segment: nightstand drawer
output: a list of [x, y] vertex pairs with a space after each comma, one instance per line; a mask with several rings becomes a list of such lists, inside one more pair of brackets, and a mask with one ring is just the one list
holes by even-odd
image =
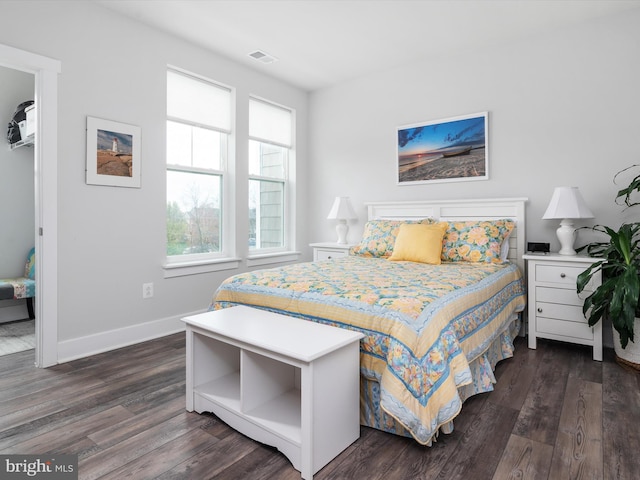
[[348, 252], [343, 250], [317, 249], [316, 248], [314, 256], [314, 260], [318, 261], [325, 260], [329, 260], [337, 258], [344, 257], [348, 256]]
[[355, 245], [351, 244], [342, 244], [326, 242], [320, 243], [313, 243], [309, 245], [313, 248], [313, 260], [316, 261], [330, 260], [348, 256], [350, 249]]
[[554, 303], [548, 303], [536, 301], [536, 318], [542, 317], [569, 321], [581, 323], [588, 323], [582, 312], [582, 306], [560, 304]]
[[553, 283], [566, 286], [575, 289], [578, 275], [586, 269], [582, 267], [547, 265], [535, 265], [535, 278], [536, 282]]
[[542, 302], [571, 305], [582, 307], [584, 300], [591, 292], [582, 292], [579, 296], [576, 289], [570, 289], [546, 287], [536, 287], [535, 291], [536, 295], [536, 300]]
[[587, 323], [583, 323], [538, 317], [536, 320], [536, 329], [538, 333], [553, 335], [558, 335], [566, 337], [577, 338], [585, 340], [594, 340], [594, 335], [592, 327], [589, 327]]

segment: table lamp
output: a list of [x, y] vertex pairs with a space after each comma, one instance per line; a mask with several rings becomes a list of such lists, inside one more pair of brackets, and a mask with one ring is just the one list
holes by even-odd
[[594, 216], [586, 204], [577, 187], [556, 187], [549, 204], [542, 218], [545, 219], [561, 219], [560, 226], [556, 231], [561, 247], [559, 254], [564, 255], [577, 255], [573, 247], [575, 239], [575, 229], [573, 223], [573, 219], [593, 218]]
[[339, 220], [336, 226], [336, 230], [338, 238], [337, 243], [340, 244], [347, 244], [347, 237], [348, 229], [347, 220], [352, 220], [357, 218], [349, 201], [349, 197], [336, 197], [332, 207], [326, 219], [335, 220]]

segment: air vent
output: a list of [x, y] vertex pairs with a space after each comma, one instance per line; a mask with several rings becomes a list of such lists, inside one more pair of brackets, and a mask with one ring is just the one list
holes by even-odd
[[277, 59], [274, 57], [265, 52], [258, 50], [249, 54], [250, 57], [260, 62], [265, 64], [269, 64], [275, 62]]

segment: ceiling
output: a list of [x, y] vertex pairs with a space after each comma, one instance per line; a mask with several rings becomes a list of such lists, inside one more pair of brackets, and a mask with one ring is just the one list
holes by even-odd
[[[538, 35], [574, 24], [640, 7], [640, 0], [93, 0], [105, 7], [177, 36], [224, 56], [309, 91], [320, 89], [375, 72], [414, 62], [513, 41], [529, 36]], [[277, 58], [274, 63], [264, 64], [248, 56], [257, 49]]]

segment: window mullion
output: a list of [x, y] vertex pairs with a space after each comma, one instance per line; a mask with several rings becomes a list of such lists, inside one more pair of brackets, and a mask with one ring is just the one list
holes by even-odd
[[222, 170], [206, 169], [197, 167], [193, 167], [185, 166], [181, 165], [167, 164], [167, 170], [171, 171], [200, 174], [215, 175], [223, 176], [226, 173]]
[[249, 180], [264, 181], [268, 182], [281, 183], [283, 184], [286, 183], [286, 180], [281, 178], [256, 175], [251, 175], [251, 174], [248, 176]]

